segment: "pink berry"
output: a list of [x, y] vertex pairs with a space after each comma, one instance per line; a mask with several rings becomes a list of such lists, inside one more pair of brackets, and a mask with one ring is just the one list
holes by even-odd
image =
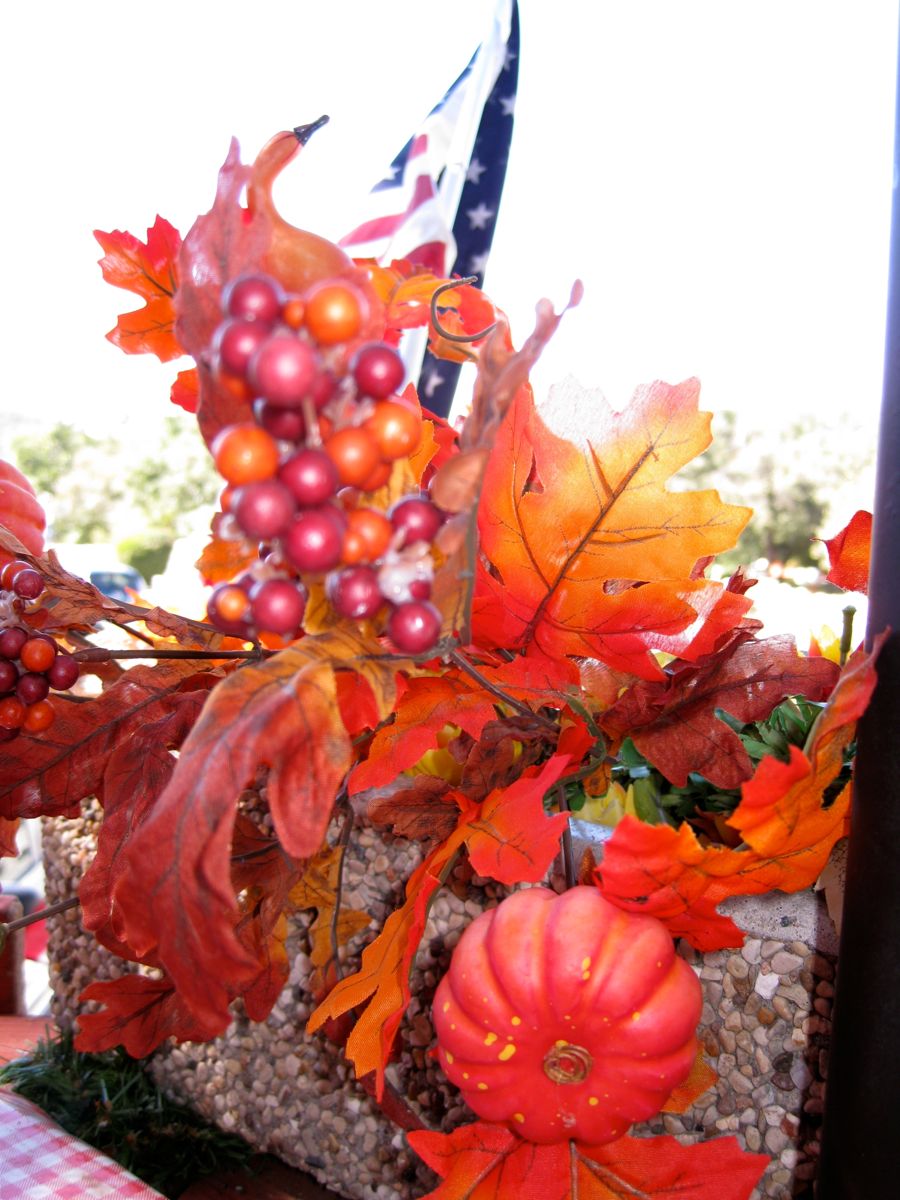
[[361, 620], [375, 616], [385, 602], [379, 588], [377, 572], [369, 566], [360, 565], [351, 567], [332, 573], [326, 581], [326, 593], [334, 609], [340, 616], [355, 620]]
[[403, 653], [418, 654], [423, 653], [433, 648], [437, 642], [440, 634], [442, 620], [440, 612], [429, 602], [411, 601], [394, 607], [388, 622], [386, 631], [389, 638], [396, 648]]
[[270, 579], [257, 584], [251, 593], [251, 612], [254, 623], [258, 628], [271, 632], [286, 635], [292, 634], [299, 630], [305, 609], [307, 593], [305, 588], [299, 582], [280, 579]]
[[268, 276], [256, 274], [246, 274], [237, 277], [228, 284], [223, 292], [222, 301], [223, 310], [230, 316], [265, 322], [272, 326], [279, 318], [283, 301], [283, 295], [280, 287], [275, 280]]
[[388, 513], [393, 529], [403, 533], [401, 546], [420, 541], [431, 543], [443, 523], [443, 515], [430, 499], [423, 496], [408, 496], [399, 500], [389, 509]]
[[338, 470], [332, 459], [324, 450], [310, 447], [299, 451], [283, 463], [278, 472], [278, 478], [301, 507], [307, 508], [318, 507], [335, 495], [340, 485]]
[[51, 687], [57, 690], [67, 690], [76, 682], [80, 674], [80, 665], [77, 660], [70, 655], [64, 653], [60, 653], [46, 673]]
[[238, 489], [232, 502], [232, 512], [239, 526], [248, 537], [269, 539], [280, 536], [287, 527], [296, 510], [295, 501], [287, 487], [275, 478], [252, 483]]
[[404, 378], [405, 368], [398, 352], [387, 344], [376, 342], [363, 346], [356, 354], [351, 365], [351, 371], [358, 390], [364, 395], [377, 399], [385, 398], [398, 390]]
[[309, 394], [318, 373], [317, 354], [310, 345], [291, 333], [278, 333], [269, 336], [256, 353], [249, 364], [248, 377], [257, 394], [273, 404], [288, 407], [298, 407]]
[[342, 550], [344, 526], [336, 510], [326, 507], [302, 511], [293, 521], [283, 539], [283, 551], [287, 561], [299, 571], [317, 573], [330, 571], [340, 563]]
[[281, 441], [300, 442], [306, 435], [306, 425], [302, 410], [297, 408], [286, 408], [272, 404], [262, 399], [257, 399], [253, 407], [254, 415], [258, 423], [275, 438]]
[[27, 633], [23, 628], [11, 627], [0, 632], [0, 655], [8, 659], [17, 659], [21, 650], [28, 637]]
[[218, 367], [235, 376], [243, 379], [246, 375], [249, 362], [269, 336], [268, 327], [253, 320], [233, 319], [221, 323], [214, 336], [212, 348], [215, 361]]

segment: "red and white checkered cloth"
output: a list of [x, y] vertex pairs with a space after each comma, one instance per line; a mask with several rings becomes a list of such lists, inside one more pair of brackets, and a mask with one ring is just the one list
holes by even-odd
[[161, 1194], [147, 1185], [97, 1150], [64, 1131], [41, 1109], [14, 1093], [0, 1089], [0, 1200], [159, 1200]]

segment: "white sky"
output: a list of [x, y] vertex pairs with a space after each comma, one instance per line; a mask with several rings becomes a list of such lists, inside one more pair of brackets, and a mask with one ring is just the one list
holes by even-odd
[[[846, 413], [874, 429], [880, 399], [896, 54], [897, 0], [843, 0], [521, 0], [522, 50], [513, 152], [485, 289], [509, 313], [518, 342], [529, 332], [535, 301], [545, 294], [562, 303], [577, 276], [586, 284], [584, 304], [567, 318], [534, 376], [538, 392], [570, 371], [621, 406], [639, 382], [700, 376], [705, 408], [763, 412], [775, 427], [799, 412]], [[249, 160], [273, 132], [330, 113], [331, 119], [285, 176], [277, 198], [287, 219], [335, 238], [357, 222], [365, 193], [467, 60], [488, 25], [493, 0], [315, 0], [198, 3], [47, 0], [6, 6], [0, 27], [7, 52], [0, 84], [4, 130], [4, 387], [0, 402], [0, 454], [12, 433], [63, 420], [137, 439], [170, 411], [168, 388], [177, 368], [146, 356], [128, 358], [103, 339], [118, 313], [139, 303], [101, 281], [92, 229], [128, 229], [142, 238], [158, 211], [182, 231], [212, 203], [217, 170], [234, 134]]]

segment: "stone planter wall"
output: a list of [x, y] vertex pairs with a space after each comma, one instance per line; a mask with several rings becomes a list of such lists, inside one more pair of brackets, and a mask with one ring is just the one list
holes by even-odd
[[[699, 1037], [719, 1077], [716, 1087], [685, 1115], [663, 1115], [632, 1131], [635, 1135], [666, 1132], [687, 1143], [732, 1133], [750, 1150], [770, 1154], [773, 1159], [754, 1198], [811, 1198], [819, 1145], [837, 942], [821, 896], [810, 892], [793, 897], [771, 896], [731, 902], [730, 913], [748, 935], [742, 950], [700, 955], [684, 944], [680, 950], [704, 982], [705, 1000]], [[254, 1025], [238, 1010], [227, 1034], [211, 1043], [174, 1046], [156, 1054], [150, 1068], [166, 1093], [309, 1174], [349, 1200], [411, 1200], [434, 1187], [435, 1179], [407, 1147], [403, 1135], [356, 1084], [339, 1050], [322, 1037], [308, 1038], [303, 1031], [312, 1006], [304, 985], [309, 971], [308, 915], [302, 913], [294, 922], [288, 949], [294, 965], [288, 984], [266, 1023]], [[500, 902], [506, 891], [460, 867], [435, 902], [413, 976], [413, 1001], [398, 1038], [399, 1058], [388, 1070], [393, 1086], [428, 1126], [448, 1130], [473, 1118], [427, 1052], [434, 1038], [428, 1014], [433, 992], [463, 929], [484, 907]], [[355, 832], [344, 874], [344, 904], [371, 913], [377, 924], [350, 943], [347, 970], [354, 968], [363, 945], [403, 898], [403, 886], [418, 857], [414, 846], [363, 830]], [[76, 909], [51, 919], [49, 950], [56, 1022], [67, 1028], [78, 1018], [80, 991], [93, 979], [113, 977], [128, 968], [81, 931]], [[93, 854], [97, 818], [90, 813], [82, 819], [45, 821], [44, 838], [48, 904], [71, 895]]]

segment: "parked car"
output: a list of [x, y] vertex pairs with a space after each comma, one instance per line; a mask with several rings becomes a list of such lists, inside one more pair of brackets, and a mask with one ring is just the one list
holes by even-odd
[[122, 562], [118, 557], [115, 547], [107, 544], [60, 543], [52, 546], [62, 566], [71, 573], [90, 582], [105, 595], [120, 602], [129, 602], [132, 598], [129, 592], [144, 593], [147, 589], [147, 583], [136, 569]]

